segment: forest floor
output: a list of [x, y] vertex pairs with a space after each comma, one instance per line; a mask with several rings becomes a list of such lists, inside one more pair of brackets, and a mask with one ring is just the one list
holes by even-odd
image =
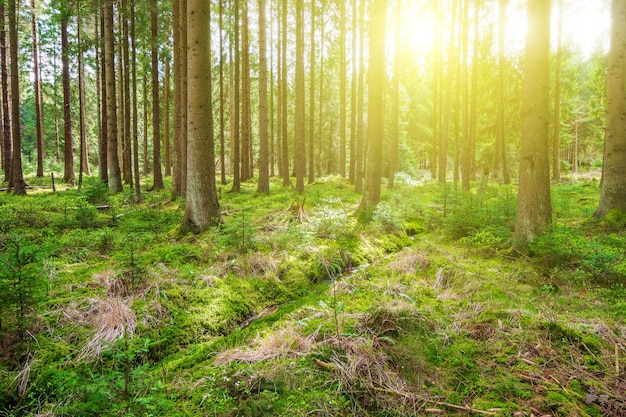
[[369, 223], [354, 216], [359, 197], [345, 180], [330, 176], [308, 186], [304, 197], [273, 183], [271, 196], [256, 193], [252, 182], [237, 194], [221, 188], [222, 226], [198, 236], [180, 233], [184, 200], [171, 198], [169, 191], [145, 193], [143, 203], [133, 203], [132, 191], [114, 197], [94, 179], [88, 177], [81, 190], [37, 191], [24, 198], [0, 194], [0, 416], [470, 416], [624, 416], [626, 407], [626, 214], [612, 212], [602, 222], [592, 217], [599, 195], [599, 182], [589, 177], [553, 186], [554, 225], [524, 254], [512, 252], [509, 245], [516, 209], [515, 188], [491, 183], [484, 192], [463, 193], [451, 184], [420, 183], [404, 175], [387, 191]]

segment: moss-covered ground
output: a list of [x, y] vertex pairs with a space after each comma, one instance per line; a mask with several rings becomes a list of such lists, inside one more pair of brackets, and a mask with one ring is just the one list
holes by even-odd
[[145, 193], [142, 203], [134, 203], [132, 193], [113, 196], [95, 180], [88, 177], [81, 190], [37, 191], [23, 198], [0, 194], [0, 416], [220, 416], [625, 416], [626, 408], [626, 215], [616, 212], [599, 222], [592, 217], [599, 195], [599, 183], [589, 180], [553, 186], [554, 224], [524, 255], [509, 250], [516, 209], [515, 188], [490, 183], [485, 193], [463, 193], [452, 185], [422, 184], [400, 177], [394, 190], [386, 192], [371, 221], [365, 223], [354, 214], [359, 199], [347, 181], [330, 176], [308, 186], [304, 196], [273, 182], [271, 196], [257, 194], [255, 184], [245, 184], [240, 194], [221, 188], [222, 226], [198, 236], [179, 232], [185, 200], [172, 198], [169, 191]]

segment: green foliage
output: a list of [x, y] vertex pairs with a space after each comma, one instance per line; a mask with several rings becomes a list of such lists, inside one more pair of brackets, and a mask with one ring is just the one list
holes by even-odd
[[84, 177], [81, 191], [85, 199], [89, 204], [96, 205], [104, 205], [109, 203], [109, 197], [110, 197], [108, 185], [96, 177]]

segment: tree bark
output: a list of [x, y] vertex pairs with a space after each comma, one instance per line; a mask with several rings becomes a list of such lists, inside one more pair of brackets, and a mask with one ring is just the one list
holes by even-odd
[[611, 42], [607, 80], [607, 102], [605, 144], [600, 202], [595, 214], [596, 217], [602, 217], [612, 210], [626, 211], [626, 91], [624, 87], [626, 83], [626, 3], [622, 0], [612, 0], [612, 19]]
[[308, 157], [307, 161], [308, 165], [308, 183], [311, 184], [315, 181], [315, 66], [315, 33], [316, 11], [315, 0], [311, 0], [310, 46], [310, 53], [309, 60], [310, 64], [309, 75], [309, 142]]
[[242, 107], [241, 112], [241, 181], [246, 181], [252, 177], [251, 160], [252, 143], [251, 130], [251, 107], [250, 74], [250, 52], [249, 30], [248, 17], [248, 2], [241, 2], [241, 62], [241, 103]]
[[382, 161], [384, 128], [383, 124], [384, 116], [385, 52], [387, 5], [387, 0], [373, 0], [370, 18], [369, 74], [368, 72], [368, 133], [367, 137], [368, 143], [366, 182], [359, 210], [368, 217], [380, 200], [381, 194]]
[[529, 0], [527, 7], [528, 28], [526, 42], [524, 73], [520, 167], [517, 220], [513, 239], [515, 248], [522, 251], [542, 233], [542, 229], [551, 222], [550, 178], [549, 157], [549, 92], [550, 74], [549, 70], [550, 50], [550, 0]]
[[233, 144], [232, 154], [233, 166], [233, 182], [232, 191], [239, 192], [241, 185], [241, 165], [240, 120], [240, 53], [239, 48], [240, 44], [239, 39], [239, 1], [234, 1], [234, 64], [234, 88], [232, 97], [233, 99], [233, 136], [232, 140]]
[[136, 36], [136, 26], [135, 3], [131, 1], [130, 4], [130, 28], [131, 50], [132, 104], [132, 133], [131, 131], [133, 154], [133, 169], [134, 181], [135, 201], [139, 203], [142, 199], [140, 181], [139, 156], [138, 133], [138, 107], [137, 84], [137, 59]]
[[282, 109], [282, 149], [281, 153], [282, 165], [283, 186], [291, 186], [289, 163], [288, 122], [287, 117], [288, 113], [287, 102], [287, 78], [288, 74], [287, 67], [287, 20], [288, 4], [287, 0], [282, 0], [282, 12], [281, 16], [282, 20], [282, 41], [281, 45], [282, 49], [282, 81], [281, 91]]
[[259, 18], [259, 171], [258, 192], [269, 194], [270, 190], [269, 174], [268, 126], [267, 85], [267, 62], [266, 31], [266, 4], [265, 0], [258, 0]]
[[[161, 164], [160, 108], [159, 93], [160, 86], [159, 81], [158, 38], [157, 0], [151, 0], [151, 55], [152, 97], [152, 124], [153, 146], [153, 184], [152, 189], [164, 189]], [[210, 64], [208, 70], [210, 75]]]
[[21, 148], [20, 115], [19, 111], [20, 101], [19, 71], [18, 60], [18, 34], [17, 11], [16, 0], [9, 0], [9, 31], [11, 79], [11, 116], [12, 152], [11, 177], [10, 186], [14, 187], [14, 195], [26, 195], [26, 185], [23, 176]]
[[396, 5], [396, 23], [394, 44], [395, 50], [393, 72], [393, 79], [391, 91], [392, 97], [392, 111], [391, 130], [389, 150], [388, 189], [394, 189], [394, 178], [399, 166], [399, 121], [400, 65], [401, 48], [400, 37], [401, 6], [398, 2]]
[[80, 5], [77, 5], [77, 30], [78, 52], [78, 65], [79, 87], [79, 123], [80, 139], [79, 186], [82, 185], [82, 177], [83, 173], [90, 175], [90, 169], [88, 161], [87, 131], [86, 112], [86, 91], [83, 52], [82, 31], [82, 19]]
[[359, 12], [359, 67], [357, 115], [356, 149], [355, 154], [355, 190], [358, 194], [363, 191], [364, 162], [365, 144], [364, 129], [365, 131], [364, 118], [365, 64], [364, 56], [365, 48], [364, 50], [365, 26], [365, 5], [368, 0], [361, 0]]
[[214, 140], [211, 92], [210, 27], [210, 3], [205, 0], [188, 0], [188, 29], [189, 39], [188, 70], [189, 101], [188, 114], [188, 141], [189, 153], [187, 181], [186, 208], [184, 223], [184, 228], [198, 233], [220, 223], [220, 214], [215, 182], [214, 147]]
[[113, 13], [113, 4], [105, 0], [103, 6], [104, 28], [105, 57], [106, 87], [106, 111], [108, 150], [108, 162], [107, 162], [109, 173], [108, 178], [110, 191], [116, 193], [123, 191], [123, 188], [118, 153], [118, 135], [115, 72], [115, 60]]
[[73, 153], [72, 123], [71, 106], [71, 92], [69, 66], [69, 44], [67, 24], [68, 25], [69, 6], [66, 1], [62, 4], [61, 19], [61, 36], [62, 58], [63, 105], [64, 111], [64, 182], [73, 184], [75, 181]]
[[36, 13], [36, 0], [31, 0], [31, 15], [32, 31], [33, 53], [33, 65], [34, 85], [35, 107], [36, 128], [37, 146], [37, 177], [43, 177], [44, 172], [45, 144], [43, 126], [43, 114], [42, 97], [40, 77], [39, 54], [39, 47], [37, 22]]
[[340, 7], [340, 42], [339, 49], [340, 58], [339, 89], [340, 103], [339, 108], [340, 112], [339, 121], [339, 174], [342, 178], [346, 178], [346, 129], [347, 107], [346, 87], [347, 83], [346, 70], [346, 12], [346, 1], [340, 1], [339, 9]]
[[5, 176], [5, 181], [11, 182], [12, 150], [11, 115], [9, 92], [10, 85], [9, 84], [8, 59], [6, 37], [5, 2], [0, 2], [0, 66], [2, 89], [2, 108], [3, 120], [2, 143], [3, 156], [2, 165]]
[[295, 162], [296, 184], [296, 190], [299, 194], [304, 192], [305, 160], [305, 94], [304, 71], [304, 7], [303, 0], [296, 0], [296, 74], [295, 95], [296, 93], [295, 124]]
[[98, 158], [99, 162], [99, 178], [101, 182], [108, 184], [108, 154], [107, 149], [108, 145], [107, 128], [107, 123], [106, 88], [106, 73], [104, 35], [104, 19], [101, 7], [100, 13], [96, 15], [94, 27], [100, 29], [96, 31], [96, 51], [95, 55], [96, 63], [96, 70], [97, 98], [99, 114]]

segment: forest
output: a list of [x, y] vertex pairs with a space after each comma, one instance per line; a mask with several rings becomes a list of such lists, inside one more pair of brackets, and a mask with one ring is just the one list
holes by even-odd
[[626, 2], [619, 0], [349, 0], [0, 0], [0, 146], [3, 187], [0, 191], [0, 416], [437, 416], [626, 416]]

